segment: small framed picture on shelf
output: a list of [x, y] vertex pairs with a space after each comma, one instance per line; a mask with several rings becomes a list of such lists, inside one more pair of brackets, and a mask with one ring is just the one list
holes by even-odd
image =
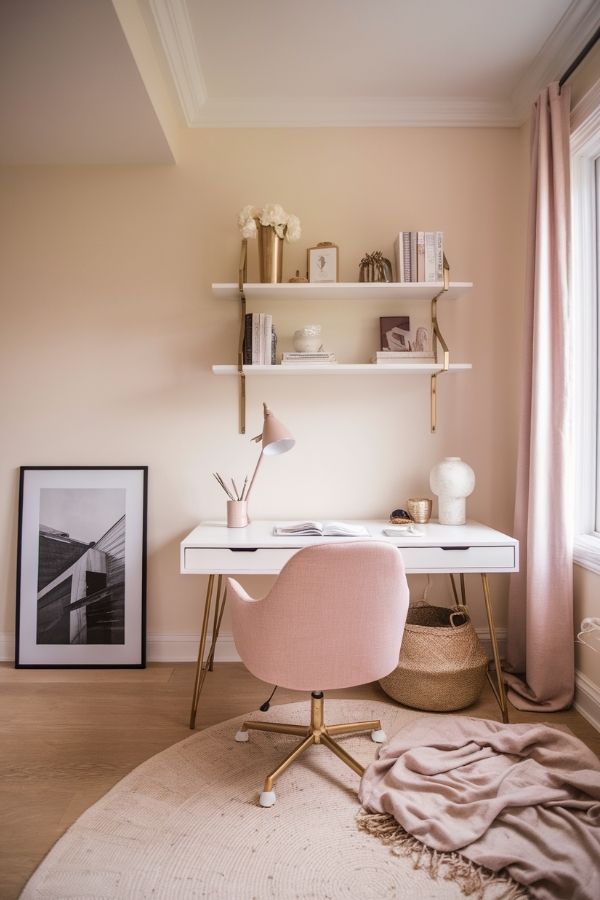
[[16, 667], [131, 667], [145, 667], [146, 516], [147, 492], [147, 466], [105, 467], [21, 467], [20, 481], [17, 578]]
[[389, 316], [380, 318], [380, 351], [377, 355], [377, 361], [387, 359], [397, 361], [412, 359], [420, 359], [424, 361], [434, 361], [431, 325], [419, 322], [411, 328], [410, 316]]
[[388, 316], [380, 318], [380, 351], [406, 352], [410, 350], [410, 316]]
[[307, 266], [309, 283], [336, 283], [339, 279], [339, 250], [338, 246], [330, 242], [323, 242], [307, 250]]

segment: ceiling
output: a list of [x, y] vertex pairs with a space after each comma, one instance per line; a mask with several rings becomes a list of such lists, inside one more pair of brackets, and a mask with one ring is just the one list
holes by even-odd
[[153, 0], [0, 0], [0, 164], [165, 163], [175, 159], [173, 132], [184, 127], [239, 127], [455, 125], [512, 126], [522, 123], [538, 90], [561, 75], [600, 24], [599, 0], [302, 0]]

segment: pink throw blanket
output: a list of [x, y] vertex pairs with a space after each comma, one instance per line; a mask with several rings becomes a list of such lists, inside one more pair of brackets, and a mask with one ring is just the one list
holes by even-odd
[[497, 873], [502, 869], [539, 899], [599, 900], [600, 896], [600, 762], [580, 740], [546, 725], [528, 724], [514, 725], [462, 716], [420, 718], [397, 733], [380, 751], [377, 760], [368, 767], [361, 782], [359, 798], [367, 812], [391, 814], [405, 830], [430, 848], [445, 852], [457, 851], [466, 858]]

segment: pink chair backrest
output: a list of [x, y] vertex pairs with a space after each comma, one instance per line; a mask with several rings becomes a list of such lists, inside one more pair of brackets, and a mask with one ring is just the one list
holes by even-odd
[[314, 545], [298, 551], [286, 564], [269, 593], [261, 600], [253, 600], [235, 580], [229, 578], [228, 597], [232, 616], [233, 636], [239, 653], [246, 666], [252, 673], [266, 682], [297, 690], [320, 690], [341, 688], [370, 682], [385, 676], [397, 666], [400, 647], [409, 601], [409, 593], [401, 554], [397, 549], [384, 542], [361, 541]]

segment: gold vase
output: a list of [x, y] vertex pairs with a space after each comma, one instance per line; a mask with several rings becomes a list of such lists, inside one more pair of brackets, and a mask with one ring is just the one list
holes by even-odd
[[261, 283], [280, 283], [282, 280], [282, 270], [283, 238], [279, 237], [272, 226], [268, 225], [262, 225], [257, 221], [258, 248], [259, 260], [259, 274]]

